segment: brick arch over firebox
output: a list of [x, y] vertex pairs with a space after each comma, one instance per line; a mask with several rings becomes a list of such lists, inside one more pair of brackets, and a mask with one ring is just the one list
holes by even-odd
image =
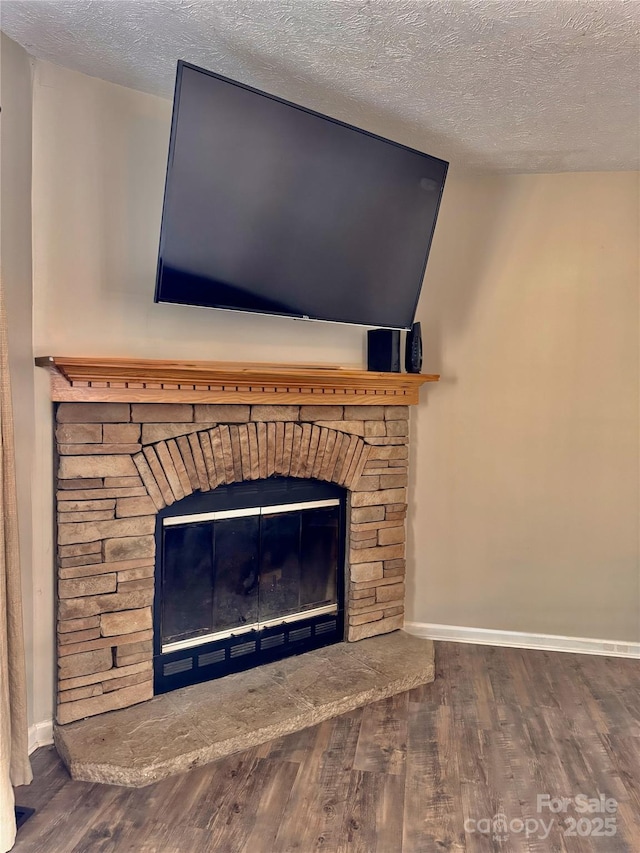
[[145, 446], [142, 451], [133, 456], [133, 461], [157, 511], [197, 490], [207, 491], [226, 484], [267, 478], [275, 475], [316, 479], [339, 484], [351, 490], [359, 480], [369, 457], [370, 446], [359, 436], [311, 423], [253, 422], [240, 425], [219, 425]]
[[403, 626], [404, 603], [406, 490], [408, 455], [408, 408], [403, 406], [293, 406], [96, 403], [63, 403], [57, 408], [58, 492], [58, 722], [65, 723], [143, 701], [152, 697], [152, 613], [155, 543], [153, 534], [157, 511], [198, 490], [207, 491], [224, 484], [281, 475], [330, 481], [343, 486], [349, 491], [346, 616], [348, 641], [379, 635]]

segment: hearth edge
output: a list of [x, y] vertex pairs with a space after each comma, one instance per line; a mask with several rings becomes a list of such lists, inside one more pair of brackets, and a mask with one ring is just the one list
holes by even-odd
[[[432, 642], [396, 630], [392, 633], [349, 644], [339, 644], [204, 684], [195, 685], [156, 697], [140, 704], [62, 726], [54, 725], [54, 741], [57, 750], [74, 780], [118, 785], [126, 787], [143, 787], [160, 780], [309, 727], [363, 706], [434, 681], [434, 651]], [[297, 712], [285, 719], [223, 737], [215, 742], [198, 730], [196, 737], [202, 741], [181, 753], [158, 760], [142, 754], [145, 732], [149, 734], [153, 718], [174, 717], [178, 728], [180, 719], [176, 706], [181, 697], [202, 693], [208, 688], [213, 692], [224, 692], [225, 682], [245, 680], [247, 686], [259, 676], [273, 694], [282, 692], [281, 680], [274, 676], [279, 670], [290, 669], [292, 677], [311, 671], [322, 662], [338, 664], [343, 655], [361, 670], [363, 680], [375, 678], [375, 683], [361, 688], [349, 677], [341, 693], [315, 705], [301, 694], [284, 688], [285, 693], [299, 706]], [[242, 709], [220, 708], [212, 696], [207, 710], [212, 719], [221, 715], [226, 719], [235, 718], [242, 725]], [[123, 737], [123, 731], [136, 727], [139, 750], [136, 755]], [[110, 740], [95, 729], [113, 727]], [[95, 760], [101, 749], [109, 752], [109, 760]], [[186, 711], [186, 724], [194, 709], [189, 706]], [[237, 699], [240, 706], [245, 697]]]

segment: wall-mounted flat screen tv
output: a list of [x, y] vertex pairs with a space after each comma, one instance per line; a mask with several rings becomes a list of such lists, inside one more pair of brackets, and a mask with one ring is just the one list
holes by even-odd
[[181, 61], [178, 65], [163, 212], [155, 301], [168, 302], [391, 328], [409, 328], [413, 322], [449, 163]]

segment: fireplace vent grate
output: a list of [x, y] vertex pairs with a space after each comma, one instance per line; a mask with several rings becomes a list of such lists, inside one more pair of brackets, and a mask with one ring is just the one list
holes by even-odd
[[318, 635], [330, 632], [336, 631], [337, 625], [337, 621], [334, 619], [329, 621], [321, 623], [316, 624], [315, 629], [315, 635]]
[[311, 626], [309, 625], [302, 628], [295, 629], [289, 631], [289, 641], [292, 642], [300, 640], [305, 639], [311, 636]]
[[224, 661], [226, 656], [226, 651], [224, 648], [216, 650], [198, 656], [198, 666], [201, 667]]
[[191, 670], [193, 667], [193, 661], [191, 657], [185, 659], [173, 661], [169, 663], [164, 664], [163, 669], [163, 675], [168, 676], [173, 675]]
[[256, 644], [255, 640], [250, 642], [247, 642], [231, 647], [230, 652], [231, 657], [233, 658], [245, 655], [250, 654], [256, 651]]

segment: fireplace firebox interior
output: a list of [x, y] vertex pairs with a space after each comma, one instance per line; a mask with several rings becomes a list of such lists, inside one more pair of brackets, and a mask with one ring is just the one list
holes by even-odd
[[189, 496], [158, 513], [156, 532], [156, 565], [154, 641], [154, 689], [157, 694], [344, 640], [345, 489], [330, 483], [290, 478], [271, 479], [238, 483], [206, 493]]

